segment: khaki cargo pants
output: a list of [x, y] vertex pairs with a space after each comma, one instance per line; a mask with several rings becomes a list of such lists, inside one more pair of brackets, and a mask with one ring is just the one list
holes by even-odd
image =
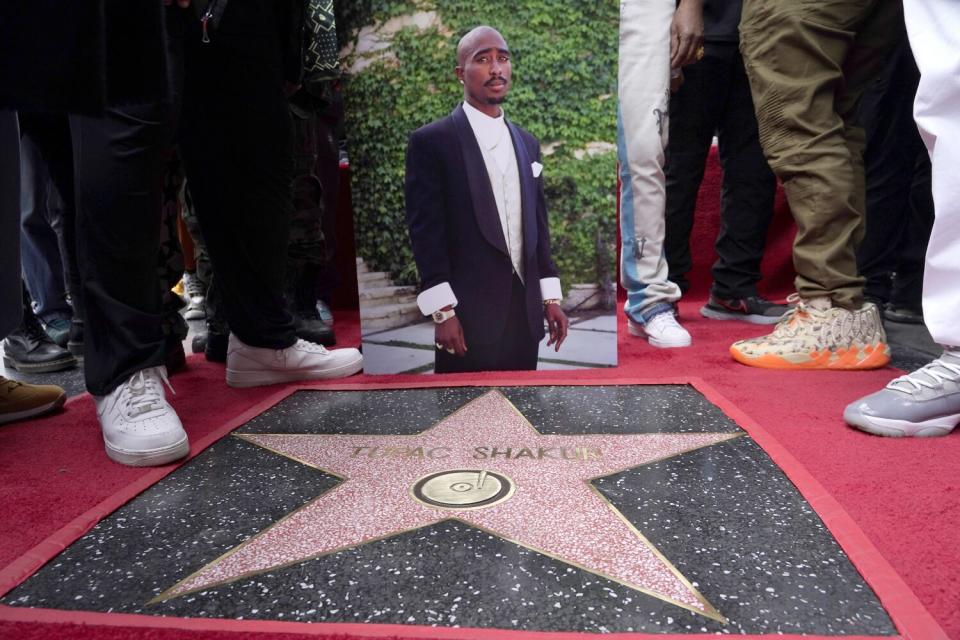
[[864, 132], [855, 122], [860, 96], [881, 70], [893, 42], [894, 25], [902, 19], [902, 4], [896, 0], [744, 0], [741, 26], [741, 49], [751, 85], [763, 151], [773, 171], [781, 180], [797, 226], [793, 257], [797, 274], [796, 287], [802, 298], [829, 296], [836, 305], [851, 309], [862, 306], [863, 279], [858, 276], [855, 251], [863, 236], [865, 207]]

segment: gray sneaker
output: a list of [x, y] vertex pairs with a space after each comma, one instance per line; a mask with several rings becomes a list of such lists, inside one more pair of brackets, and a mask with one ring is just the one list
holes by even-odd
[[930, 437], [948, 435], [960, 422], [960, 353], [947, 351], [943, 356], [914, 372], [891, 381], [885, 388], [848, 405], [844, 412], [844, 421], [855, 428], [877, 435], [895, 437], [913, 436], [918, 437]]

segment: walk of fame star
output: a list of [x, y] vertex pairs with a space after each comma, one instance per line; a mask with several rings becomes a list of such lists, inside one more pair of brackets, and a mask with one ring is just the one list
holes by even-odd
[[671, 433], [632, 435], [541, 435], [500, 392], [493, 390], [472, 401], [421, 434], [402, 436], [282, 434], [237, 434], [248, 442], [339, 477], [344, 481], [168, 589], [156, 601], [173, 598], [452, 519], [718, 621], [725, 620], [673, 565], [592, 485], [591, 480], [662, 460], [740, 436], [736, 433]]

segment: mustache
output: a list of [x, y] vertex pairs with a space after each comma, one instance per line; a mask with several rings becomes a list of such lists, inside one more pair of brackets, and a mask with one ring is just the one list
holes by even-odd
[[507, 84], [507, 80], [501, 77], [493, 78], [484, 83], [484, 86], [492, 86], [500, 84]]

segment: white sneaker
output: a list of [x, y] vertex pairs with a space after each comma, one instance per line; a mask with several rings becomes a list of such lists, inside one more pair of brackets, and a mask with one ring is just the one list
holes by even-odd
[[673, 312], [669, 310], [657, 314], [644, 324], [637, 323], [628, 317], [628, 330], [631, 335], [647, 339], [652, 346], [660, 348], [673, 348], [690, 346], [692, 341], [690, 334], [679, 324]]
[[98, 418], [101, 424], [107, 456], [116, 462], [132, 466], [153, 466], [166, 464], [184, 457], [189, 453], [189, 443], [181, 422], [174, 410], [166, 401], [163, 385], [170, 386], [164, 365], [138, 371], [106, 396], [94, 396]]
[[226, 381], [229, 386], [242, 388], [305, 380], [329, 379], [349, 376], [362, 370], [363, 357], [357, 348], [348, 348], [329, 350], [320, 345], [299, 339], [294, 345], [285, 349], [256, 348], [246, 345], [231, 333], [229, 340], [226, 367]]

